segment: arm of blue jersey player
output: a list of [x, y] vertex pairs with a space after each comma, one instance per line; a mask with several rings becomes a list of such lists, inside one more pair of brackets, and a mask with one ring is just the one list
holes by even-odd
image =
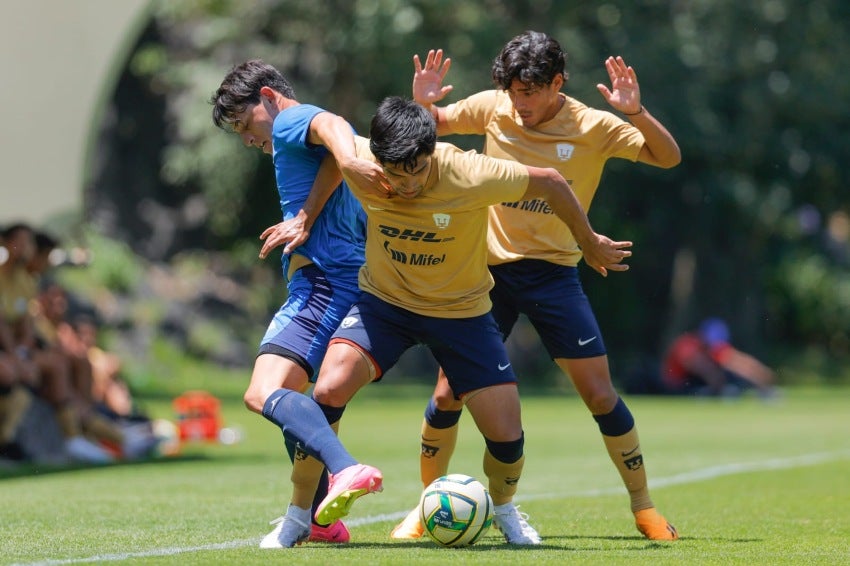
[[585, 263], [605, 277], [608, 271], [627, 271], [629, 266], [621, 262], [632, 255], [631, 251], [624, 249], [633, 246], [631, 241], [614, 241], [603, 235], [594, 232], [584, 211], [568, 183], [555, 169], [526, 166], [530, 175], [528, 187], [522, 198], [527, 199], [539, 198], [545, 200], [555, 213], [569, 228], [581, 248]]
[[324, 112], [317, 115], [311, 122], [308, 142], [324, 146], [333, 154], [340, 169], [359, 186], [369, 187], [380, 196], [389, 197], [391, 188], [381, 167], [372, 161], [361, 159], [356, 156], [354, 141], [354, 132], [350, 124], [343, 118], [328, 112]]
[[323, 160], [318, 170], [310, 192], [302, 207], [295, 217], [266, 228], [260, 236], [264, 243], [258, 257], [264, 259], [270, 251], [281, 245], [285, 245], [282, 254], [288, 254], [307, 240], [313, 224], [333, 192], [342, 183], [342, 175], [332, 154], [328, 153]]
[[645, 142], [638, 156], [638, 161], [661, 168], [672, 168], [681, 162], [680, 148], [668, 130], [650, 114], [642, 104], [639, 85], [634, 69], [626, 64], [621, 56], [607, 58], [605, 64], [611, 83], [611, 90], [604, 84], [597, 84], [597, 88], [609, 105], [626, 116], [643, 135]]

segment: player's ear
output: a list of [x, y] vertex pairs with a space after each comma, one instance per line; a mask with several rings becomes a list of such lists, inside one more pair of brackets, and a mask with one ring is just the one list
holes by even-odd
[[276, 94], [275, 90], [268, 86], [262, 86], [259, 92], [262, 97], [272, 101], [274, 100]]
[[562, 75], [558, 74], [553, 79], [551, 83], [553, 87], [556, 91], [558, 91], [564, 86], [564, 82], [565, 82], [564, 78]]

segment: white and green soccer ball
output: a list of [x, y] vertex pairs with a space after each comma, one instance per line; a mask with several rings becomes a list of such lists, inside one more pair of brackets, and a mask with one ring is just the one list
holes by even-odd
[[439, 478], [426, 487], [421, 496], [419, 509], [421, 522], [430, 538], [441, 546], [456, 547], [471, 545], [481, 538], [491, 527], [493, 519], [493, 502], [486, 487], [473, 477], [461, 474], [450, 474]]

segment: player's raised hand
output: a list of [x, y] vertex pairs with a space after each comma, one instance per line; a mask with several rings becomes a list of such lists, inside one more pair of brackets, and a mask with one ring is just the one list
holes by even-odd
[[412, 91], [414, 100], [426, 107], [441, 100], [454, 88], [450, 85], [443, 86], [443, 81], [451, 65], [451, 58], [443, 59], [443, 53], [442, 49], [428, 51], [424, 68], [422, 66], [418, 54], [414, 55], [413, 59], [415, 68]]
[[309, 236], [309, 230], [306, 225], [306, 214], [299, 213], [298, 215], [290, 219], [269, 227], [263, 231], [259, 238], [264, 242], [259, 254], [259, 258], [264, 259], [267, 257], [268, 253], [278, 246], [286, 244], [282, 253], [285, 255], [290, 253], [296, 248], [305, 242]]
[[614, 241], [606, 236], [599, 234], [595, 234], [595, 236], [590, 242], [583, 245], [582, 250], [585, 263], [603, 276], [607, 276], [608, 270], [613, 271], [627, 271], [630, 267], [626, 264], [622, 263], [624, 259], [631, 257], [632, 252], [624, 248], [629, 248], [634, 244], [630, 241]]
[[611, 90], [604, 84], [597, 84], [597, 88], [608, 103], [614, 108], [624, 114], [638, 114], [641, 109], [641, 98], [639, 86], [634, 68], [626, 65], [621, 56], [607, 58], [605, 64], [611, 83]]

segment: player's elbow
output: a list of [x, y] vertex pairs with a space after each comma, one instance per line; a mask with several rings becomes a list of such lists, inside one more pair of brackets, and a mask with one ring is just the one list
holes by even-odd
[[669, 169], [674, 167], [680, 164], [682, 159], [680, 148], [676, 145], [659, 160], [658, 166], [664, 169]]

